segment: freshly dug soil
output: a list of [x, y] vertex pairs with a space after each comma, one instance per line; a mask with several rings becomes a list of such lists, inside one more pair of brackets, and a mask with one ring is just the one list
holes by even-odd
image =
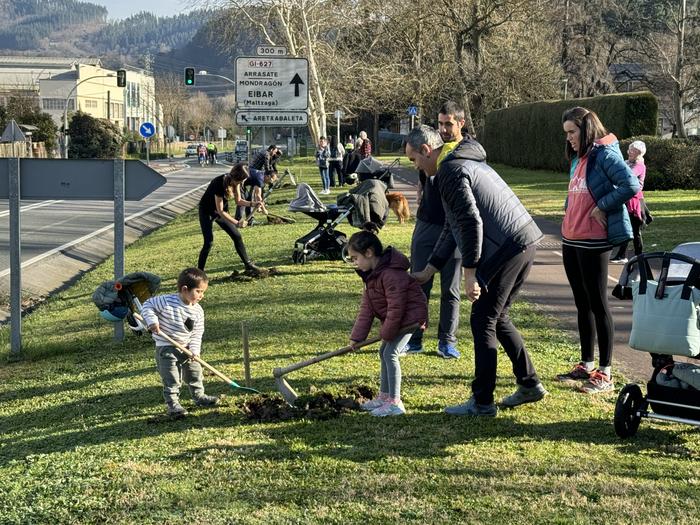
[[248, 397], [236, 404], [248, 419], [260, 422], [280, 421], [294, 419], [309, 419], [324, 420], [334, 418], [346, 413], [359, 410], [362, 404], [372, 398], [376, 393], [372, 388], [365, 385], [354, 385], [337, 393], [317, 391], [307, 395], [299, 396], [294, 406], [289, 406], [279, 394], [272, 395], [264, 394]]
[[246, 270], [242, 272], [235, 270], [229, 275], [229, 280], [233, 281], [248, 282], [257, 279], [263, 279], [269, 277], [283, 275], [276, 267], [271, 267], [269, 268], [260, 268], [260, 272], [253, 272]]

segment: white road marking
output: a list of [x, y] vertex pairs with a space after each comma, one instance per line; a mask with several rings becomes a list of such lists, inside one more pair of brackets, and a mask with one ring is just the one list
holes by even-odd
[[[100, 229], [56, 248], [43, 253], [22, 263], [21, 268], [23, 269], [44, 259], [53, 255], [61, 252], [73, 246], [114, 228], [113, 223]], [[124, 218], [125, 222], [137, 218], [154, 210], [165, 206], [179, 199], [203, 188], [207, 186], [211, 182], [209, 181], [204, 184], [185, 193], [158, 204], [154, 205], [147, 209]], [[0, 272], [0, 279], [10, 274], [10, 269], [8, 268]]]
[[[47, 200], [49, 201], [44, 201], [25, 206], [20, 208], [20, 212], [24, 212], [59, 203], [64, 202], [63, 200]], [[0, 212], [0, 217], [9, 216], [10, 210], [5, 210], [7, 211]]]

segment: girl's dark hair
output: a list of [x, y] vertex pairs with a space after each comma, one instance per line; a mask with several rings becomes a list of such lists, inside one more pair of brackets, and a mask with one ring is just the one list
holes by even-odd
[[578, 152], [574, 151], [569, 142], [566, 140], [565, 153], [567, 160], [572, 160], [575, 156], [581, 157], [585, 156], [591, 149], [595, 141], [605, 136], [608, 132], [595, 112], [582, 107], [574, 107], [565, 111], [562, 116], [562, 124], [569, 121], [576, 125], [580, 131], [579, 147]]
[[209, 279], [205, 272], [197, 268], [192, 267], [184, 270], [179, 275], [177, 283], [178, 291], [182, 289], [184, 285], [189, 289], [193, 289], [199, 287], [203, 283], [208, 283]]
[[353, 234], [348, 241], [348, 247], [352, 248], [353, 250], [364, 254], [368, 249], [372, 249], [375, 256], [381, 256], [383, 253], [383, 247], [381, 242], [377, 236], [378, 230], [377, 226], [372, 222], [368, 222], [363, 225], [362, 230]]

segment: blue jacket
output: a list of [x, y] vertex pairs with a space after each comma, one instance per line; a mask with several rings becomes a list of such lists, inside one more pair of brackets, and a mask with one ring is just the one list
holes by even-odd
[[[632, 172], [624, 160], [617, 140], [613, 135], [609, 135], [613, 140], [609, 145], [595, 144], [589, 153], [586, 174], [586, 184], [598, 208], [607, 213], [607, 229], [608, 241], [613, 245], [618, 245], [633, 238], [633, 233], [629, 216], [625, 204], [630, 199], [640, 190], [639, 180]], [[572, 161], [570, 174], [573, 174], [578, 161], [578, 157]]]

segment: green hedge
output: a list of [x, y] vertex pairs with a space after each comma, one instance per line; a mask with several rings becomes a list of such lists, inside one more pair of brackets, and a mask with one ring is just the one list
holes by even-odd
[[480, 139], [486, 150], [489, 161], [517, 167], [565, 171], [568, 166], [564, 155], [565, 143], [561, 120], [564, 111], [575, 106], [583, 106], [596, 112], [605, 126], [620, 139], [640, 135], [652, 135], [656, 133], [658, 108], [658, 103], [654, 95], [648, 92], [636, 92], [570, 100], [549, 101], [526, 104], [490, 112], [486, 115], [484, 134]]
[[648, 190], [689, 189], [700, 189], [700, 144], [689, 139], [664, 139], [654, 136], [639, 136], [621, 140], [620, 146], [625, 156], [630, 143], [635, 140], [643, 140], [646, 146], [645, 163], [647, 167], [647, 173], [644, 188]]

